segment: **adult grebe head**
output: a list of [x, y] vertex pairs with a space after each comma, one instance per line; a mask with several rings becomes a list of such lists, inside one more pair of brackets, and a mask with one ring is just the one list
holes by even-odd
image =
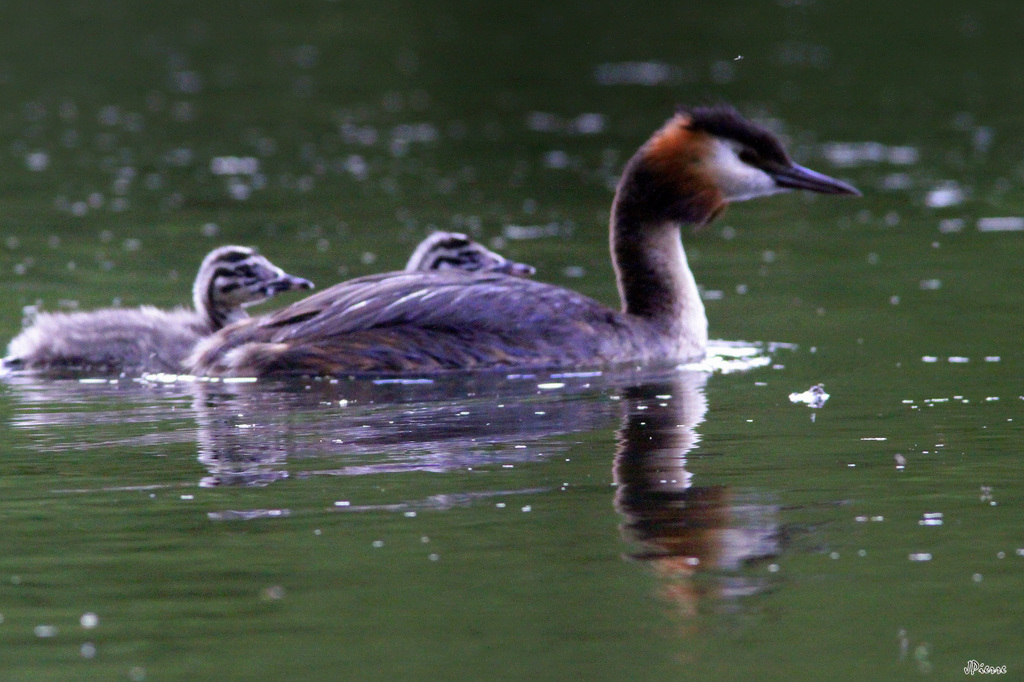
[[744, 118], [733, 108], [726, 106], [680, 108], [638, 151], [628, 164], [619, 186], [617, 204], [629, 210], [632, 219], [644, 222], [681, 222], [701, 225], [711, 221], [730, 203], [797, 189], [828, 194], [860, 195], [859, 191], [851, 185], [796, 164], [775, 135], [765, 128]]
[[536, 271], [533, 266], [512, 261], [489, 249], [462, 233], [439, 231], [431, 234], [417, 246], [405, 267], [406, 272], [437, 270], [459, 270], [473, 272], [498, 272], [523, 277], [532, 276]]
[[765, 128], [746, 119], [729, 106], [680, 109], [642, 145], [626, 165], [613, 202], [610, 237], [623, 311], [673, 328], [669, 333], [688, 338], [690, 348], [704, 348], [707, 324], [702, 301], [682, 247], [679, 228], [681, 224], [705, 225], [719, 215], [729, 203], [796, 189], [832, 194], [860, 195], [853, 186], [795, 164], [776, 136]]
[[204, 258], [193, 287], [193, 299], [196, 310], [208, 318], [214, 331], [229, 323], [245, 317], [243, 307], [261, 302], [280, 292], [313, 288], [313, 284], [308, 280], [290, 275], [251, 248], [240, 246], [229, 245], [216, 248]]

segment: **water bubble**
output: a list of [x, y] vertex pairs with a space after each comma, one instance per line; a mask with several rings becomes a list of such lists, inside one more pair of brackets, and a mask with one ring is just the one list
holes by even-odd
[[543, 165], [548, 168], [555, 169], [566, 169], [570, 164], [570, 158], [568, 154], [561, 150], [551, 150], [553, 151], [546, 152], [543, 157]]
[[178, 147], [167, 152], [164, 156], [165, 161], [170, 165], [180, 167], [184, 167], [191, 164], [194, 157], [194, 153], [190, 148], [184, 147]]
[[178, 92], [185, 94], [196, 94], [200, 92], [202, 88], [202, 78], [198, 72], [190, 70], [176, 71], [172, 75], [174, 87]]
[[562, 124], [560, 120], [556, 115], [551, 113], [534, 111], [529, 113], [526, 120], [526, 125], [529, 130], [537, 132], [559, 132], [562, 128]]
[[992, 128], [987, 126], [978, 126], [974, 131], [972, 137], [972, 141], [975, 153], [980, 155], [986, 153], [994, 139], [994, 132]]
[[875, 163], [883, 161], [886, 157], [886, 146], [877, 142], [861, 142], [857, 143], [837, 142], [830, 142], [822, 145], [821, 151], [823, 155], [833, 166], [842, 167], [850, 167], [860, 165], [864, 163]]
[[58, 634], [58, 630], [55, 626], [49, 625], [37, 625], [34, 629], [35, 636], [39, 638], [50, 638], [54, 637]]
[[1024, 231], [1024, 217], [1016, 216], [1008, 217], [992, 217], [980, 218], [977, 222], [977, 229], [982, 232], [995, 232]]
[[963, 203], [967, 197], [966, 191], [955, 181], [945, 181], [929, 191], [925, 198], [925, 205], [931, 208], [944, 208], [954, 206]]
[[345, 170], [358, 180], [362, 181], [368, 177], [369, 171], [368, 165], [362, 156], [358, 155], [351, 155], [346, 158], [344, 165]]
[[891, 191], [910, 190], [914, 185], [913, 180], [909, 174], [900, 172], [902, 173], [892, 173], [884, 176], [881, 182], [881, 186], [883, 190]]
[[633, 85], [652, 86], [678, 83], [694, 79], [697, 75], [689, 74], [679, 67], [660, 62], [625, 62], [600, 64], [595, 68], [594, 77], [596, 82], [600, 85], [610, 86], [615, 85]]
[[964, 219], [954, 218], [948, 218], [939, 222], [939, 232], [945, 234], [954, 233], [958, 233], [962, 231], [965, 224]]
[[108, 126], [115, 126], [120, 122], [121, 116], [120, 111], [116, 105], [108, 105], [101, 108], [98, 113], [98, 121], [101, 125]]
[[49, 154], [43, 151], [35, 151], [27, 154], [26, 153], [25, 160], [26, 167], [33, 172], [41, 172], [46, 170], [50, 164], [50, 159]]
[[247, 184], [236, 178], [232, 177], [227, 184], [227, 190], [232, 199], [239, 201], [245, 201], [251, 196], [251, 187]]
[[80, 626], [84, 629], [91, 629], [97, 627], [99, 621], [99, 617], [95, 613], [87, 612], [80, 617]]
[[274, 601], [280, 600], [285, 598], [286, 594], [285, 588], [279, 585], [271, 586], [264, 589], [262, 595], [264, 599]]
[[222, 156], [211, 159], [210, 166], [210, 170], [213, 175], [252, 175], [258, 172], [260, 167], [259, 160], [253, 157]]
[[886, 156], [889, 163], [899, 165], [910, 165], [918, 162], [920, 155], [918, 148], [910, 146], [890, 146], [887, 150]]
[[585, 268], [581, 266], [566, 266], [563, 270], [564, 276], [571, 278], [581, 278], [585, 276], [586, 272]]
[[600, 133], [604, 131], [606, 125], [605, 118], [602, 114], [596, 113], [584, 113], [576, 117], [572, 122], [570, 126], [571, 131], [580, 134], [587, 135]]
[[373, 146], [378, 141], [379, 137], [377, 129], [369, 125], [363, 127], [347, 121], [340, 124], [339, 131], [343, 141], [347, 144], [357, 144], [363, 146]]
[[80, 654], [82, 658], [90, 659], [95, 658], [97, 651], [95, 644], [90, 642], [86, 642], [81, 645], [80, 650]]
[[725, 297], [725, 292], [721, 290], [707, 289], [702, 289], [700, 293], [702, 299], [708, 301], [714, 301], [723, 300]]

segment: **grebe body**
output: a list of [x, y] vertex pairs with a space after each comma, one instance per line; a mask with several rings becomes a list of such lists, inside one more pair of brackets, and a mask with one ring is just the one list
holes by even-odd
[[282, 291], [313, 288], [309, 281], [288, 274], [252, 249], [239, 246], [223, 246], [214, 250], [204, 258], [193, 286], [194, 309], [163, 310], [150, 306], [129, 309], [111, 308], [87, 312], [39, 313], [25, 329], [11, 341], [3, 366], [8, 370], [53, 371], [83, 371], [105, 373], [182, 372], [182, 362], [199, 340], [229, 324], [248, 317], [243, 307], [263, 301]]
[[794, 189], [830, 194], [860, 194], [853, 186], [794, 164], [775, 135], [726, 107], [680, 110], [639, 149], [626, 165], [614, 197], [610, 222], [611, 249], [622, 306], [616, 311], [569, 289], [497, 273], [400, 272], [364, 277], [339, 284], [267, 316], [234, 323], [200, 343], [188, 361], [192, 372], [217, 375], [258, 376], [297, 374], [333, 375], [357, 372], [397, 373], [496, 368], [587, 367], [627, 363], [676, 363], [702, 358], [707, 340], [707, 323], [703, 306], [681, 242], [680, 229], [683, 224], [705, 225], [730, 203]]

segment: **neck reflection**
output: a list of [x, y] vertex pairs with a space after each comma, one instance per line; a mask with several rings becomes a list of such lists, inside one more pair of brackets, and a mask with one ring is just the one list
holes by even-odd
[[753, 562], [768, 559], [779, 554], [778, 508], [763, 493], [735, 491], [730, 485], [695, 485], [695, 477], [687, 468], [687, 458], [701, 440], [696, 428], [703, 422], [708, 406], [704, 390], [707, 374], [686, 371], [665, 382], [637, 385], [623, 392], [624, 412], [618, 434], [613, 469], [616, 491], [614, 505], [623, 518], [620, 528], [623, 538], [637, 548], [629, 558], [649, 563], [662, 580], [661, 594], [685, 617], [695, 616], [705, 600], [730, 600], [761, 592], [769, 586], [765, 579], [744, 574], [743, 569]]

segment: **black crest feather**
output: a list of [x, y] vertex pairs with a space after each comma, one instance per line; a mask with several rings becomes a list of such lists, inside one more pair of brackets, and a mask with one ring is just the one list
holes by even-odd
[[693, 130], [699, 130], [720, 138], [733, 140], [752, 150], [760, 159], [786, 164], [791, 162], [790, 157], [774, 134], [765, 128], [746, 119], [730, 106], [721, 105], [712, 107], [679, 108], [677, 112], [688, 117], [690, 121], [688, 127]]

